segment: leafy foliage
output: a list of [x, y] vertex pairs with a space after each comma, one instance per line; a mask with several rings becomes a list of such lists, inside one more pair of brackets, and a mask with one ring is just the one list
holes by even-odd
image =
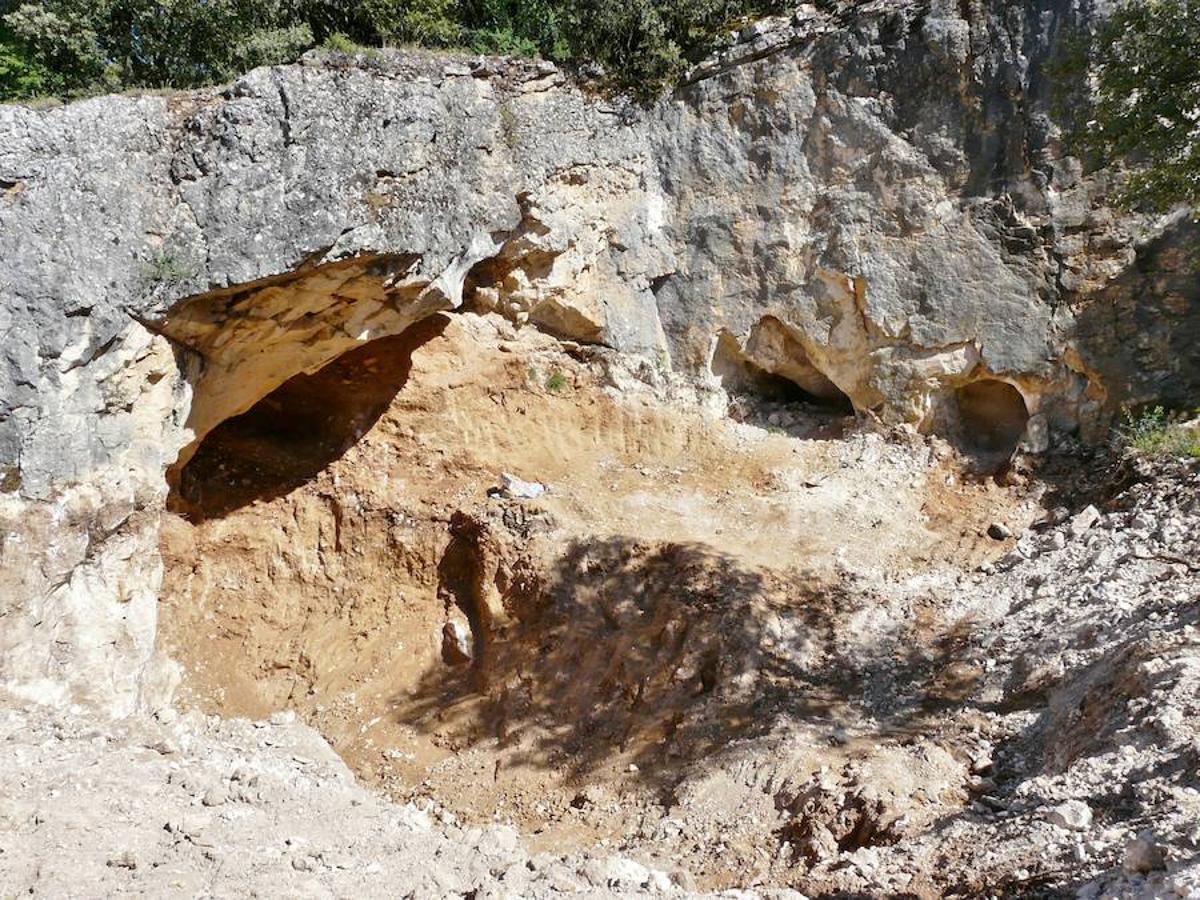
[[1125, 421], [1120, 430], [1120, 436], [1127, 446], [1152, 456], [1168, 456], [1200, 458], [1200, 422], [1186, 422], [1182, 416], [1169, 414], [1162, 406], [1155, 406], [1135, 415], [1129, 410], [1125, 410]]
[[604, 65], [610, 87], [628, 91], [642, 101], [650, 100], [681, 75], [689, 63], [696, 61], [712, 49], [731, 24], [741, 20], [775, 11], [785, 6], [777, 0], [625, 0], [615, 3], [604, 0], [579, 0], [568, 4], [570, 29], [576, 56]]
[[1075, 129], [1075, 142], [1085, 151], [1095, 154], [1103, 163], [1122, 158], [1131, 165], [1131, 174], [1118, 199], [1128, 205], [1144, 204], [1161, 211], [1179, 203], [1200, 206], [1200, 0], [1127, 0], [1075, 51], [1076, 68], [1088, 70], [1091, 91], [1088, 120]]
[[538, 55], [553, 59], [565, 60], [572, 56], [572, 47], [566, 36], [567, 16], [569, 4], [552, 0], [469, 0], [463, 5], [464, 21], [471, 23], [467, 42], [474, 52], [513, 55], [532, 56]]
[[50, 72], [40, 65], [27, 45], [0, 19], [0, 97], [20, 99], [36, 96], [52, 90], [52, 80]]
[[286, 0], [53, 0], [18, 5], [7, 11], [0, 0], [3, 24], [20, 43], [34, 66], [49, 74], [42, 79], [45, 91], [67, 96], [126, 87], [190, 87], [226, 79], [252, 66], [288, 61], [313, 44], [314, 36], [307, 23], [296, 19]]
[[96, 5], [90, 6], [77, 0], [64, 0], [54, 6], [28, 3], [18, 6], [0, 19], [10, 38], [11, 44], [24, 59], [27, 69], [38, 73], [37, 80], [40, 90], [47, 93], [72, 93], [89, 84], [100, 88], [109, 85], [108, 69], [94, 25], [101, 16]]
[[227, 80], [255, 66], [289, 61], [311, 47], [352, 48], [412, 44], [437, 48], [467, 48], [476, 52], [546, 57], [557, 61], [602, 65], [608, 87], [651, 100], [692, 62], [710, 50], [733, 23], [782, 5], [778, 0], [499, 0], [246, 0], [0, 0], [0, 101], [47, 94], [67, 97], [123, 88], [190, 87]]

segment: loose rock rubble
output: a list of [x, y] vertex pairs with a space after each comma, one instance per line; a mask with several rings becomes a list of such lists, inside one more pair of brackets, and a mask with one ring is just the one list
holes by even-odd
[[[971, 896], [988, 893], [1077, 893], [1084, 897], [1192, 897], [1200, 888], [1200, 465], [1132, 460], [1126, 488], [1066, 516], [1058, 509], [1018, 537], [1010, 551], [973, 574], [941, 569], [894, 581], [847, 568], [851, 585], [871, 597], [874, 634], [904, 636], [920, 606], [936, 610], [942, 635], [915, 665], [895, 645], [881, 654], [860, 626], [837, 628], [841, 645], [858, 658], [845, 661], [826, 651], [810, 684], [796, 655], [789, 703], [771, 704], [768, 680], [756, 678], [760, 714], [775, 717], [768, 735], [739, 741], [683, 774], [665, 807], [642, 806], [643, 824], [626, 838], [629, 846], [703, 870], [731, 854], [741, 859], [753, 883], [794, 885], [812, 896], [841, 891], [866, 895]], [[811, 691], [820, 689], [821, 679], [848, 699], [823, 704], [833, 720], [814, 714]]]
[[1191, 897], [1200, 893], [1200, 541], [1200, 465], [1133, 460], [1130, 485], [1097, 506], [1089, 505], [1069, 517], [1053, 513], [1040, 528], [1023, 533], [994, 569], [952, 582], [927, 575], [908, 587], [935, 591], [971, 631], [962, 651], [982, 672], [972, 691], [949, 717], [973, 716], [970, 730], [946, 744], [951, 752], [969, 756], [972, 775], [963, 783], [973, 800], [929, 832], [876, 849], [867, 868], [846, 852], [828, 854], [843, 867], [837, 882], [846, 889], [879, 891], [915, 875], [938, 892], [1020, 891], [1077, 892], [1082, 897]]
[[666, 874], [628, 858], [589, 855], [563, 858], [527, 852], [513, 828], [500, 824], [483, 827], [459, 824], [450, 812], [429, 804], [392, 805], [357, 785], [343, 763], [311, 728], [283, 718], [275, 722], [219, 721], [193, 715], [156, 721], [129, 720], [119, 725], [91, 719], [79, 709], [61, 717], [44, 710], [7, 708], [0, 715], [0, 884], [4, 896], [107, 896], [304, 897], [387, 896], [421, 898], [460, 897], [542, 897], [565, 893], [600, 897], [620, 893], [670, 896], [682, 893]]

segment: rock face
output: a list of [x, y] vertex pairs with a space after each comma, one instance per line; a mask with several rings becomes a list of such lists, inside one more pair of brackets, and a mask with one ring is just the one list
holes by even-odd
[[620, 347], [652, 351], [663, 346], [649, 283], [666, 269], [668, 255], [643, 131], [621, 124], [614, 109], [589, 101], [553, 70], [489, 63], [472, 68], [442, 57], [412, 54], [370, 68], [324, 63], [253, 72], [228, 90], [176, 97], [101, 98], [45, 112], [13, 106], [0, 107], [0, 321], [7, 339], [0, 369], [0, 468], [5, 492], [0, 573], [0, 684], [42, 700], [81, 696], [119, 713], [160, 703], [170, 672], [149, 673], [159, 573], [156, 517], [166, 493], [163, 472], [177, 459], [185, 461], [204, 434], [300, 372], [315, 369], [363, 341], [398, 333], [421, 317], [462, 305], [464, 291], [495, 294], [512, 317], [557, 324]]
[[[1046, 64], [1087, 4], [951, 4], [939, 1], [865, 6], [852, 16], [806, 12], [758, 26], [654, 109], [641, 111], [584, 94], [551, 66], [402, 52], [369, 59], [314, 55], [295, 66], [257, 70], [228, 87], [166, 97], [105, 97], [48, 110], [0, 106], [0, 326], [6, 338], [0, 370], [0, 684], [25, 697], [86, 700], [116, 714], [162, 704], [172, 684], [170, 666], [153, 662], [158, 520], [170, 467], [186, 460], [206, 433], [300, 372], [311, 372], [362, 341], [396, 334], [435, 311], [489, 309], [564, 337], [643, 354], [688, 373], [710, 374], [715, 355], [792, 380], [808, 393], [927, 428], [963, 430], [971, 383], [993, 383], [1009, 431], [1039, 449], [1058, 430], [1097, 434], [1118, 402], [1184, 395], [1200, 378], [1191, 353], [1197, 292], [1179, 273], [1194, 236], [1185, 223], [1119, 216], [1104, 205], [1105, 173], [1088, 175], [1059, 149]], [[1147, 324], [1136, 346], [1115, 351], [1129, 320]]]
[[[1183, 347], [1195, 337], [1196, 289], [1178, 276], [1196, 237], [1184, 216], [1157, 223], [1118, 215], [1102, 204], [1107, 174], [1083, 174], [1078, 161], [1062, 154], [1060, 128], [1050, 119], [1056, 89], [1047, 73], [1064, 36], [1087, 20], [1083, 3], [975, 4], [967, 20], [954, 3], [892, 4], [835, 24], [799, 13], [790, 27], [757, 35], [697, 72], [697, 80], [658, 112], [667, 125], [654, 131], [663, 188], [672, 201], [669, 223], [678, 264], [657, 290], [660, 312], [678, 364], [703, 367], [714, 333], [736, 335], [753, 363], [794, 380], [819, 397], [828, 392], [787, 370], [812, 369], [863, 408], [937, 428], [955, 417], [955, 392], [970, 383], [993, 378], [1017, 387], [1033, 420], [1027, 442], [1044, 446], [1041, 430], [1081, 427], [1089, 437], [1101, 431], [1113, 403], [1182, 396], [1195, 385], [1194, 358]], [[796, 347], [780, 358], [778, 339], [761, 346], [763, 327], [786, 333]]]

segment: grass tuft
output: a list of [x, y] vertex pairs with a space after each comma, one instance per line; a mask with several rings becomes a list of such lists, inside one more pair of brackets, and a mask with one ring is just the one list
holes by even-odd
[[1168, 413], [1161, 405], [1144, 410], [1136, 415], [1126, 408], [1124, 415], [1124, 422], [1119, 429], [1120, 438], [1125, 445], [1141, 453], [1155, 457], [1200, 458], [1200, 421], [1184, 421], [1180, 415]]

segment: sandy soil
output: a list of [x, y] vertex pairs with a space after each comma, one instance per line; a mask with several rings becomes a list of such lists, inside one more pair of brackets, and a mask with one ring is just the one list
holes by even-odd
[[[818, 409], [763, 405], [744, 418], [785, 422], [768, 430], [731, 419], [711, 396], [687, 396], [656, 372], [637, 381], [610, 355], [462, 315], [357, 350], [316, 374], [294, 379], [249, 413], [218, 428], [183, 474], [164, 533], [160, 646], [185, 667], [184, 703], [221, 716], [261, 717], [287, 707], [320, 730], [360, 777], [400, 799], [429, 797], [471, 821], [512, 820], [537, 849], [561, 851], [640, 839], [652, 857], [659, 828], [681, 804], [727, 804], [732, 793], [712, 783], [751, 745], [763, 754], [784, 728], [819, 735], [787, 771], [797, 781], [864, 757], [881, 737], [911, 731], [974, 684], [983, 670], [954, 660], [963, 625], [913, 601], [899, 646], [888, 630], [888, 653], [905, 659], [907, 683], [875, 684], [854, 660], [880, 651], [888, 613], [868, 608], [885, 584], [947, 562], [965, 569], [999, 556], [1008, 546], [985, 536], [990, 522], [1005, 521], [1018, 533], [1039, 511], [1032, 492], [964, 476], [946, 446], [911, 435], [887, 434]], [[780, 815], [767, 809], [756, 828], [702, 842], [673, 860], [703, 888], [746, 883], [747, 873], [782, 865], [807, 836], [773, 831]], [[948, 807], [965, 803], [962, 765], [933, 754], [924, 786], [943, 784]], [[548, 492], [531, 501], [490, 496], [502, 471], [545, 484]], [[470, 662], [455, 662], [446, 627], [461, 629]], [[878, 763], [894, 775], [914, 766], [910, 753]], [[877, 719], [908, 696], [917, 712]]]

